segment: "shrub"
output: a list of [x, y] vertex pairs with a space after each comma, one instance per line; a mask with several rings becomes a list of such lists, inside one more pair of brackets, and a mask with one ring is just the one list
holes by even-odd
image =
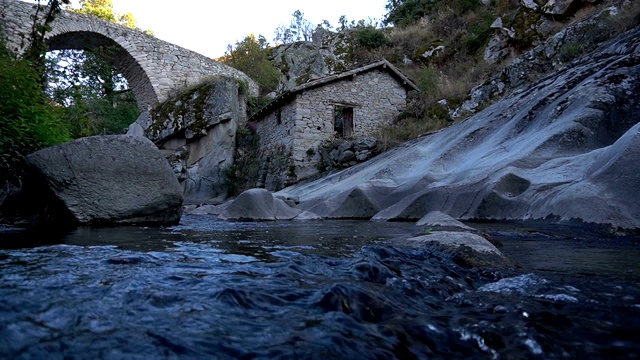
[[4, 46], [0, 46], [0, 98], [0, 183], [18, 180], [22, 171], [24, 155], [44, 147], [70, 140], [68, 130], [58, 117], [58, 110], [47, 101], [40, 84], [40, 76], [29, 61], [16, 59]]
[[370, 27], [364, 27], [355, 29], [354, 36], [357, 41], [359, 45], [369, 49], [375, 49], [387, 44], [387, 38], [381, 30]]

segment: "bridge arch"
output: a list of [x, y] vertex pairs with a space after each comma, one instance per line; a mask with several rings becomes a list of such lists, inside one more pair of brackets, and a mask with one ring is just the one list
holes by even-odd
[[[242, 72], [194, 52], [156, 38], [141, 31], [132, 29], [87, 15], [62, 10], [53, 23], [51, 31], [46, 34], [46, 40], [52, 50], [74, 49], [83, 50], [102, 45], [112, 45], [117, 50], [109, 61], [121, 72], [128, 82], [142, 111], [147, 111], [156, 104], [165, 100], [170, 96], [215, 75], [228, 76], [246, 82], [252, 95], [258, 95], [258, 85]], [[0, 0], [0, 25], [8, 47], [16, 53], [22, 53], [26, 47], [25, 39], [31, 28], [37, 5], [15, 0]]]
[[141, 63], [140, 57], [136, 58], [132, 53], [132, 50], [129, 43], [119, 43], [108, 37], [99, 33], [87, 31], [73, 31], [65, 32], [61, 31], [57, 34], [53, 34], [47, 37], [47, 42], [50, 50], [87, 50], [102, 46], [109, 46], [111, 50], [107, 59], [126, 79], [140, 109], [145, 111], [159, 102], [158, 95], [148, 74], [148, 70]]

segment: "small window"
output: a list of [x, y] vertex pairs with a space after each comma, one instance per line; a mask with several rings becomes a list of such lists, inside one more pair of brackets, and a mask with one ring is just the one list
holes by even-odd
[[353, 131], [353, 107], [344, 106], [336, 105], [334, 109], [334, 130], [337, 134], [337, 136], [345, 138], [351, 136]]
[[282, 122], [282, 110], [280, 109], [278, 109], [276, 113], [276, 121], [277, 125], [280, 125]]

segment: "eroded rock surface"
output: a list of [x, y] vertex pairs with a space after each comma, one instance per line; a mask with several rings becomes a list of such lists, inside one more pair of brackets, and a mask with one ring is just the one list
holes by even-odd
[[367, 162], [319, 180], [295, 185], [284, 190], [301, 198], [300, 208], [328, 218], [370, 217], [380, 220], [418, 220], [431, 211], [441, 211], [459, 219], [477, 218], [494, 219], [535, 219], [551, 217], [559, 219], [575, 219], [627, 228], [640, 228], [640, 203], [636, 199], [640, 191], [640, 118], [640, 29], [636, 28], [602, 45], [598, 50], [526, 88], [495, 104], [463, 122], [398, 147]]
[[236, 199], [232, 200], [223, 212], [218, 217], [225, 220], [253, 221], [257, 220], [262, 221], [287, 220], [293, 219], [303, 211], [289, 206], [283, 199], [274, 197], [272, 193], [266, 189], [250, 189], [240, 194]]

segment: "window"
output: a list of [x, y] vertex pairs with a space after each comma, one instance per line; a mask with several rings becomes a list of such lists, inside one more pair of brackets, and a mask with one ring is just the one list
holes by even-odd
[[353, 113], [353, 107], [338, 105], [334, 106], [334, 130], [337, 134], [337, 136], [345, 138], [352, 135], [354, 125], [353, 120], [354, 118]]

